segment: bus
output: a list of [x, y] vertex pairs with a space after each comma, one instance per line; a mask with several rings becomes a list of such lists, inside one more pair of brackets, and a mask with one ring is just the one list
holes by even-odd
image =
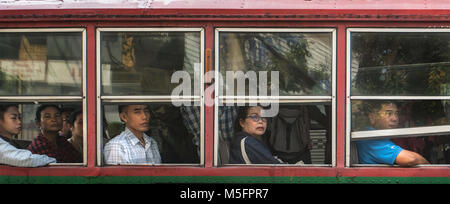
[[[450, 183], [450, 3], [445, 1], [331, 0], [231, 0], [225, 1], [189, 0], [31, 1], [0, 1], [0, 104], [16, 104], [22, 117], [22, 131], [13, 138], [23, 143], [26, 150], [41, 132], [35, 120], [39, 105], [57, 105], [62, 111], [62, 126], [58, 136], [69, 138], [63, 131], [70, 113], [79, 108], [82, 112], [83, 136], [78, 142], [82, 162], [57, 162], [34, 169], [0, 164], [0, 183], [280, 183]], [[139, 164], [108, 164], [105, 160], [105, 145], [126, 130], [119, 106], [145, 104], [150, 116], [147, 134], [157, 145], [162, 162]], [[239, 121], [237, 117], [240, 107], [259, 105], [275, 113], [268, 116], [262, 141], [269, 152], [279, 159], [280, 164], [234, 163], [230, 157]], [[421, 155], [429, 163], [406, 167], [394, 163], [366, 163], [361, 161], [359, 141], [388, 140], [405, 150]], [[396, 127], [384, 129], [375, 127], [367, 103], [382, 102], [395, 104]]]

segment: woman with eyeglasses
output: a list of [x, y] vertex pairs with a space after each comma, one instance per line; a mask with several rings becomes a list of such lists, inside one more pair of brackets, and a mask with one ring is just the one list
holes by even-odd
[[230, 164], [281, 164], [277, 159], [273, 157], [269, 149], [264, 142], [262, 138], [266, 131], [267, 125], [267, 118], [261, 117], [261, 111], [264, 109], [260, 106], [245, 106], [239, 108], [235, 127], [236, 133], [231, 143], [230, 152]]

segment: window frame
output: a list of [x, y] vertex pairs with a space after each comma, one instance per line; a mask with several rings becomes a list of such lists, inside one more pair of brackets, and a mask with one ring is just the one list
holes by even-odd
[[88, 160], [87, 142], [88, 138], [87, 131], [87, 97], [86, 99], [87, 91], [87, 33], [86, 28], [74, 28], [66, 27], [64, 28], [12, 28], [0, 29], [0, 33], [10, 33], [14, 32], [19, 33], [49, 33], [54, 32], [65, 33], [63, 32], [72, 33], [81, 33], [82, 43], [82, 61], [81, 65], [82, 71], [82, 85], [81, 89], [82, 93], [81, 96], [50, 96], [46, 95], [26, 96], [0, 96], [0, 102], [12, 102], [20, 104], [21, 103], [32, 103], [37, 104], [41, 102], [55, 102], [53, 103], [62, 102], [81, 102], [82, 106], [83, 122], [83, 163], [52, 163], [48, 166], [87, 166]]
[[[247, 27], [243, 28], [233, 27], [216, 27], [214, 30], [214, 50], [215, 54], [214, 59], [215, 80], [219, 78], [220, 71], [219, 66], [220, 32], [227, 32], [244, 33], [249, 32], [272, 33], [330, 33], [331, 35], [332, 52], [331, 67], [331, 82], [330, 80], [331, 91], [329, 96], [275, 96], [239, 96], [219, 95], [219, 83], [214, 83], [214, 109], [214, 124], [213, 135], [214, 139], [213, 158], [213, 167], [231, 167], [235, 166], [262, 167], [266, 166], [281, 167], [336, 167], [336, 96], [337, 92], [336, 88], [337, 80], [336, 76], [337, 70], [337, 29], [332, 27], [310, 28], [255, 28]], [[256, 103], [260, 102], [267, 103], [275, 101], [281, 104], [285, 104], [296, 103], [300, 104], [305, 103], [330, 103], [332, 111], [331, 116], [331, 164], [307, 164], [303, 165], [285, 164], [231, 164], [219, 165], [219, 103], [224, 105], [231, 103]]]
[[[182, 164], [184, 163], [170, 164], [165, 163], [157, 164], [119, 164], [122, 166], [143, 166], [147, 167], [154, 166], [204, 166], [205, 162], [205, 150], [204, 146], [205, 136], [205, 110], [203, 98], [204, 94], [204, 69], [205, 58], [204, 54], [205, 48], [205, 29], [201, 27], [184, 28], [176, 27], [147, 27], [117, 28], [99, 27], [95, 29], [96, 37], [96, 110], [97, 108], [96, 115], [96, 162], [97, 166], [105, 167], [112, 166], [119, 166], [119, 165], [106, 165], [103, 161], [103, 154], [104, 146], [102, 137], [103, 133], [103, 108], [104, 102], [109, 103], [133, 103], [137, 102], [148, 103], [170, 103], [174, 101], [179, 102], [200, 102], [200, 156], [199, 154], [200, 163], [196, 163]], [[200, 36], [200, 91], [200, 95], [196, 97], [193, 93], [191, 96], [177, 96], [175, 100], [169, 95], [130, 95], [126, 96], [112, 95], [101, 95], [102, 87], [101, 43], [101, 32], [141, 32], [143, 33], [154, 32], [158, 33], [163, 32], [198, 32]]]
[[[450, 29], [446, 28], [434, 28], [432, 27], [426, 28], [361, 28], [346, 27], [346, 114], [345, 153], [345, 167], [366, 167], [389, 166], [392, 165], [378, 164], [351, 164], [351, 156], [358, 156], [356, 155], [351, 155], [351, 142], [362, 139], [391, 138], [413, 137], [424, 136], [435, 136], [450, 133], [450, 125], [431, 126], [407, 128], [401, 128], [382, 130], [358, 131], [352, 131], [351, 126], [352, 112], [351, 108], [352, 100], [434, 100], [450, 100], [450, 96], [425, 96], [421, 95], [415, 96], [407, 95], [403, 96], [393, 95], [378, 95], [364, 96], [360, 95], [354, 96], [351, 95], [352, 82], [351, 73], [352, 69], [351, 54], [351, 34], [360, 32], [361, 33], [450, 33]], [[450, 164], [428, 164], [426, 165], [417, 165], [420, 166], [450, 166]]]

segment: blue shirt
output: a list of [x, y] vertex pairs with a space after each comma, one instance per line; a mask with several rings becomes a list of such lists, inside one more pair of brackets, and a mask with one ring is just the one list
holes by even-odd
[[[356, 141], [358, 152], [358, 159], [360, 164], [388, 164], [393, 165], [397, 156], [403, 150], [400, 146], [396, 145], [389, 139], [379, 139], [377, 140], [366, 140]], [[373, 128], [369, 127], [368, 130], [373, 130]]]

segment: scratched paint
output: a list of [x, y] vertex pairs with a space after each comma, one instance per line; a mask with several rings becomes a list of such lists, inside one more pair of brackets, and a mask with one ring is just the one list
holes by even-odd
[[450, 9], [450, 1], [409, 0], [399, 0], [395, 1], [389, 0], [0, 0], [0, 9], [31, 9], [40, 8], [52, 9], [64, 8], [68, 9], [73, 8], [160, 8], [174, 9], [174, 8], [197, 9], [214, 8], [239, 9], [366, 9], [370, 10], [385, 9], [389, 10], [396, 9], [436, 9], [441, 10]]

